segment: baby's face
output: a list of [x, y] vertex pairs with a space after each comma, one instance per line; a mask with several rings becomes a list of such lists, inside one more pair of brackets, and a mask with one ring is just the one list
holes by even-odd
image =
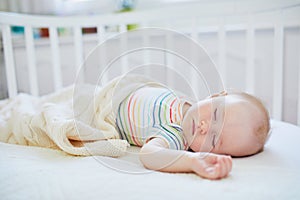
[[260, 118], [257, 108], [244, 99], [237, 95], [226, 95], [228, 96], [215, 97], [212, 104], [212, 99], [206, 99], [191, 106], [184, 116], [182, 124], [184, 135], [191, 149], [196, 152], [210, 152], [235, 156], [242, 156], [254, 154], [260, 146], [253, 132], [255, 125]]

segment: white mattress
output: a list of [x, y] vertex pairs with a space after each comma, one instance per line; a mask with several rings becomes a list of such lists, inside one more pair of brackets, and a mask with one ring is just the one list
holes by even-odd
[[[233, 169], [229, 177], [221, 180], [214, 181], [203, 179], [193, 174], [178, 174], [155, 172], [143, 169], [135, 153], [129, 153], [125, 156], [117, 159], [106, 157], [74, 157], [59, 151], [34, 147], [22, 146], [0, 143], [0, 199], [80, 199], [84, 198], [91, 199], [187, 199], [206, 199], [210, 198], [233, 199], [300, 199], [300, 127], [277, 121], [272, 121], [273, 133], [266, 146], [265, 151], [255, 156], [242, 158], [235, 158], [233, 162]], [[136, 152], [140, 149], [131, 147], [129, 152]], [[124, 171], [130, 172], [120, 172], [120, 169]]]

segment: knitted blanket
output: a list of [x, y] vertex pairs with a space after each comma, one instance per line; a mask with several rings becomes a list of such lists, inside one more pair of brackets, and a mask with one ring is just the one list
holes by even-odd
[[104, 86], [100, 87], [95, 85], [79, 84], [68, 87], [52, 94], [40, 97], [36, 97], [26, 94], [20, 94], [13, 98], [0, 101], [0, 141], [8, 143], [23, 145], [45, 147], [49, 148], [60, 149], [70, 154], [86, 156], [91, 155], [97, 155], [117, 157], [125, 153], [129, 145], [127, 141], [120, 139], [115, 126], [115, 116], [114, 111], [122, 100], [131, 92], [144, 84], [149, 84], [160, 87], [160, 85], [144, 78], [140, 76], [129, 76], [125, 77], [117, 77]]

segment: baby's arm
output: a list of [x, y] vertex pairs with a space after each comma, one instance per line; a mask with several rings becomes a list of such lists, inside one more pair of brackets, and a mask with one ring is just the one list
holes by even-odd
[[156, 170], [164, 172], [193, 172], [202, 177], [210, 179], [219, 179], [227, 176], [232, 168], [232, 160], [230, 156], [219, 155], [211, 153], [206, 153], [196, 152], [196, 153], [185, 151], [175, 150], [169, 149], [166, 143], [163, 139], [159, 138], [154, 138], [143, 146], [140, 152], [140, 159], [144, 166], [149, 169]]

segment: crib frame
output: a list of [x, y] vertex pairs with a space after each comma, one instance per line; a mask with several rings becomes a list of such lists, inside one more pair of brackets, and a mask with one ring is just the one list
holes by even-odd
[[[84, 61], [82, 44], [83, 36], [81, 31], [83, 27], [97, 27], [98, 37], [98, 41], [101, 42], [105, 40], [105, 26], [110, 25], [115, 25], [119, 26], [119, 32], [127, 31], [126, 24], [139, 24], [143, 27], [147, 27], [153, 21], [160, 21], [162, 26], [172, 28], [172, 20], [177, 17], [182, 18], [189, 19], [190, 23], [189, 28], [183, 31], [190, 33], [195, 40], [198, 40], [198, 33], [203, 32], [216, 32], [218, 35], [218, 51], [219, 55], [218, 66], [221, 75], [226, 82], [225, 64], [226, 60], [225, 54], [226, 50], [225, 36], [227, 31], [234, 30], [246, 30], [247, 50], [248, 54], [246, 64], [246, 90], [251, 93], [255, 93], [254, 83], [255, 83], [254, 61], [255, 53], [254, 49], [255, 37], [255, 30], [270, 28], [274, 30], [274, 65], [273, 103], [272, 107], [273, 113], [271, 117], [278, 120], [282, 120], [283, 90], [283, 52], [284, 28], [291, 27], [300, 27], [300, 4], [296, 1], [278, 1], [270, 6], [274, 1], [268, 1], [252, 3], [246, 2], [229, 2], [220, 2], [213, 4], [204, 5], [200, 3], [194, 3], [183, 6], [176, 6], [152, 10], [138, 11], [134, 12], [103, 15], [81, 16], [51, 16], [31, 15], [0, 12], [0, 25], [2, 33], [8, 92], [10, 97], [16, 96], [18, 92], [16, 77], [11, 28], [11, 26], [24, 26], [25, 30], [25, 42], [27, 54], [27, 64], [29, 72], [30, 88], [30, 93], [34, 95], [39, 95], [39, 91], [37, 77], [37, 71], [33, 33], [33, 28], [40, 27], [49, 28], [49, 34], [54, 80], [54, 88], [57, 90], [63, 87], [62, 78], [58, 39], [57, 27], [72, 27], [74, 34], [74, 42], [76, 62], [78, 68]], [[300, 70], [298, 70], [298, 93], [297, 124], [300, 125]], [[189, 12], [180, 12], [183, 10], [189, 10]], [[211, 12], [211, 7], [213, 7], [214, 13]]]

